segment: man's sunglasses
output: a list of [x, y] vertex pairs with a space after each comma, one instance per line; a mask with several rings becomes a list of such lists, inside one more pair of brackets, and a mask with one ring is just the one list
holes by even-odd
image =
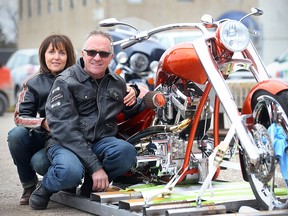
[[111, 54], [110, 52], [100, 51], [92, 50], [88, 50], [84, 49], [84, 50], [87, 54], [89, 57], [95, 57], [98, 53], [101, 58], [105, 58], [109, 57], [110, 53]]

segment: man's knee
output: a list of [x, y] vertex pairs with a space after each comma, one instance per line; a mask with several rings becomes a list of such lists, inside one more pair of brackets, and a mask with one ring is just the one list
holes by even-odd
[[30, 164], [31, 164], [31, 166], [35, 172], [43, 176], [44, 175], [45, 175], [49, 168], [51, 164], [49, 160], [45, 149], [41, 149], [32, 156]]
[[118, 159], [119, 164], [122, 164], [120, 165], [127, 168], [125, 169], [130, 169], [132, 165], [134, 165], [137, 161], [137, 157], [136, 159], [137, 153], [137, 152], [134, 146], [128, 143], [126, 145], [122, 145], [120, 151], [119, 150], [120, 156]]

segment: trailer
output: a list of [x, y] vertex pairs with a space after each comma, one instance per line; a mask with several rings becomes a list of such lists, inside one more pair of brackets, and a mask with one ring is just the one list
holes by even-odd
[[[66, 205], [95, 215], [108, 216], [115, 215], [119, 216], [162, 215], [168, 216], [205, 215], [222, 215], [226, 214], [239, 215], [288, 215], [288, 210], [260, 211], [259, 207], [248, 182], [235, 182], [213, 181], [208, 189], [202, 198], [201, 206], [197, 205], [196, 201], [196, 197], [202, 184], [182, 184], [175, 186], [172, 193], [163, 195], [161, 192], [165, 185], [145, 184], [132, 185], [124, 190], [114, 190], [106, 192], [91, 193], [90, 198], [86, 197], [79, 197], [78, 195], [62, 191], [55, 194], [51, 197], [52, 201]], [[149, 202], [145, 202], [145, 197], [155, 193], [155, 197]], [[284, 200], [288, 197], [282, 197]]]

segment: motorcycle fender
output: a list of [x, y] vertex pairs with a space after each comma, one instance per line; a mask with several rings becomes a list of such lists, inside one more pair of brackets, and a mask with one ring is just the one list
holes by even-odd
[[[248, 128], [252, 129], [254, 123], [254, 119], [252, 117], [252, 100], [253, 96], [256, 92], [260, 90], [264, 90], [274, 95], [288, 88], [288, 84], [282, 81], [278, 80], [270, 79], [271, 80], [266, 80], [258, 83], [251, 89], [246, 97], [245, 101], [242, 108], [242, 114], [245, 115], [251, 115], [251, 117], [246, 119], [246, 123], [248, 126]], [[243, 153], [240, 152], [239, 156], [243, 178], [246, 181], [248, 181], [248, 177], [246, 172], [244, 172], [245, 168], [244, 169], [245, 166], [243, 158]]]
[[264, 90], [270, 93], [275, 95], [277, 94], [283, 90], [288, 89], [288, 84], [283, 81], [275, 79], [270, 79], [258, 83], [251, 89], [246, 97], [245, 101], [242, 108], [242, 114], [252, 114], [252, 100], [254, 93], [260, 90]]

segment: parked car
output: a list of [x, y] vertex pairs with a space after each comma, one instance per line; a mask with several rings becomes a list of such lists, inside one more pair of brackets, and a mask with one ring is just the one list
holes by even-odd
[[14, 86], [14, 94], [16, 100], [22, 88], [22, 85], [25, 79], [29, 76], [38, 71], [40, 66], [39, 63], [38, 53], [38, 49], [34, 48], [36, 49], [22, 49], [18, 50], [14, 53], [11, 56], [8, 60], [6, 65], [11, 71], [11, 76]]
[[184, 42], [188, 42], [198, 38], [199, 36], [200, 38], [203, 34], [199, 31], [191, 30], [179, 30], [177, 31], [172, 31], [162, 32], [153, 36], [153, 38], [154, 38], [162, 44], [166, 49], [176, 44]]
[[277, 57], [273, 63], [267, 65], [267, 70], [269, 74], [270, 74], [272, 78], [276, 78], [283, 79], [287, 81], [288, 79], [288, 47], [281, 55]]
[[13, 85], [10, 73], [10, 69], [1, 65], [0, 66], [0, 115], [1, 117], [13, 101], [14, 103]]

